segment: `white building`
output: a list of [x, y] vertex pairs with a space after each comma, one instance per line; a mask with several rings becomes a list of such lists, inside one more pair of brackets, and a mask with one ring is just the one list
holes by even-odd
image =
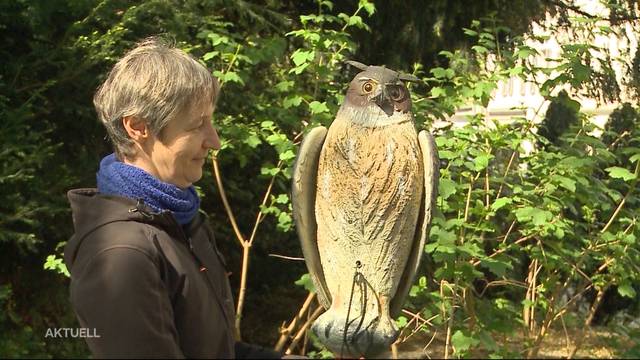
[[[514, 77], [499, 83], [486, 109], [479, 106], [472, 106], [460, 109], [449, 119], [456, 127], [466, 123], [466, 117], [474, 114], [483, 113], [488, 121], [497, 120], [501, 122], [509, 122], [512, 117], [523, 117], [531, 121], [538, 122], [544, 118], [549, 104], [539, 93], [537, 85], [533, 82], [528, 82], [518, 77]], [[548, 15], [544, 25], [534, 24], [532, 31], [534, 36], [547, 36], [547, 40], [541, 42], [534, 40], [530, 37], [525, 43], [538, 51], [539, 55], [531, 60], [538, 66], [554, 66], [553, 59], [562, 59], [562, 45], [583, 42], [578, 31], [555, 32], [551, 33], [548, 29], [553, 19]], [[622, 80], [626, 77], [625, 66], [618, 57], [622, 54], [634, 54], [638, 46], [638, 40], [631, 25], [628, 23], [609, 34], [604, 33], [598, 34], [591, 40], [591, 44], [608, 51], [613, 60], [612, 67], [616, 72], [618, 83], [623, 84]], [[580, 102], [582, 112], [590, 116], [592, 121], [601, 127], [605, 124], [610, 113], [620, 105], [619, 103], [603, 103], [591, 98], [581, 97], [566, 88], [571, 98]], [[584, 11], [590, 14], [600, 14], [607, 17], [607, 9], [597, 0], [583, 0], [576, 3]], [[622, 86], [622, 101], [630, 101], [629, 91]], [[541, 85], [546, 79], [542, 74], [535, 80]], [[609, 26], [608, 22], [604, 21], [595, 25]]]

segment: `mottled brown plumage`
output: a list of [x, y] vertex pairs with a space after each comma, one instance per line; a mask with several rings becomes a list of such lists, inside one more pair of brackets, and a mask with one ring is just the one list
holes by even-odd
[[396, 316], [414, 278], [424, 244], [437, 182], [437, 157], [432, 139], [425, 131], [418, 135], [413, 120], [409, 93], [397, 72], [382, 67], [370, 66], [356, 76], [350, 84], [345, 100], [328, 132], [323, 128], [314, 129], [305, 139], [299, 153], [294, 172], [293, 193], [294, 216], [308, 266], [322, 305], [329, 310], [315, 322], [313, 329], [322, 341], [339, 356], [370, 356], [389, 346], [395, 339], [397, 330], [390, 315]]

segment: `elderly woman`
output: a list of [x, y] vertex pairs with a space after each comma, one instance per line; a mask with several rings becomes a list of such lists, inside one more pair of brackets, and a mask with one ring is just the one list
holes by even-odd
[[200, 200], [192, 184], [202, 177], [202, 167], [210, 150], [220, 148], [220, 141], [211, 120], [219, 92], [219, 84], [204, 67], [185, 53], [157, 39], [150, 38], [140, 43], [117, 63], [95, 95], [94, 102], [98, 115], [114, 145], [115, 153], [102, 158], [97, 176], [97, 189], [76, 189], [68, 193], [73, 213], [75, 234], [65, 247], [65, 261], [71, 273], [71, 302], [81, 325], [95, 335], [86, 339], [94, 357], [213, 358], [256, 357], [280, 357], [277, 353], [234, 341], [234, 307], [224, 262], [205, 214], [199, 211]]

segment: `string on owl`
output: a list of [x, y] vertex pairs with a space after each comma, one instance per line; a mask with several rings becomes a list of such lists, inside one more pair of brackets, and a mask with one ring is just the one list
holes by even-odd
[[360, 302], [361, 300], [360, 308], [364, 310], [360, 317], [360, 322], [357, 327], [352, 336], [352, 341], [354, 335], [357, 334], [361, 327], [364, 320], [364, 316], [366, 312], [366, 306], [365, 306], [367, 298], [367, 290], [363, 274], [358, 270], [362, 268], [362, 264], [360, 260], [357, 260], [355, 266], [354, 273], [350, 295], [348, 308], [344, 326], [343, 335], [343, 340], [340, 353], [340, 357], [342, 358], [344, 353], [344, 347], [349, 346], [347, 337], [348, 335], [348, 330], [350, 314], [353, 302], [353, 298], [355, 291], [356, 284], [359, 287], [361, 296]]

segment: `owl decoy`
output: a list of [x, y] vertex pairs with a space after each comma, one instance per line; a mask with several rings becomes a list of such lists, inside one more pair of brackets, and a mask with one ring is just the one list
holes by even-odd
[[345, 99], [329, 129], [317, 126], [306, 135], [298, 153], [293, 173], [292, 198], [294, 219], [306, 263], [320, 302], [327, 311], [314, 322], [312, 329], [323, 343], [338, 357], [371, 357], [387, 349], [395, 341], [398, 332], [393, 319], [400, 314], [406, 296], [415, 278], [429, 229], [439, 175], [437, 150], [432, 135], [426, 131], [417, 132], [411, 111], [411, 99], [405, 81], [418, 81], [413, 75], [402, 74], [382, 66], [369, 66], [350, 60], [349, 64], [361, 70], [350, 83]]

